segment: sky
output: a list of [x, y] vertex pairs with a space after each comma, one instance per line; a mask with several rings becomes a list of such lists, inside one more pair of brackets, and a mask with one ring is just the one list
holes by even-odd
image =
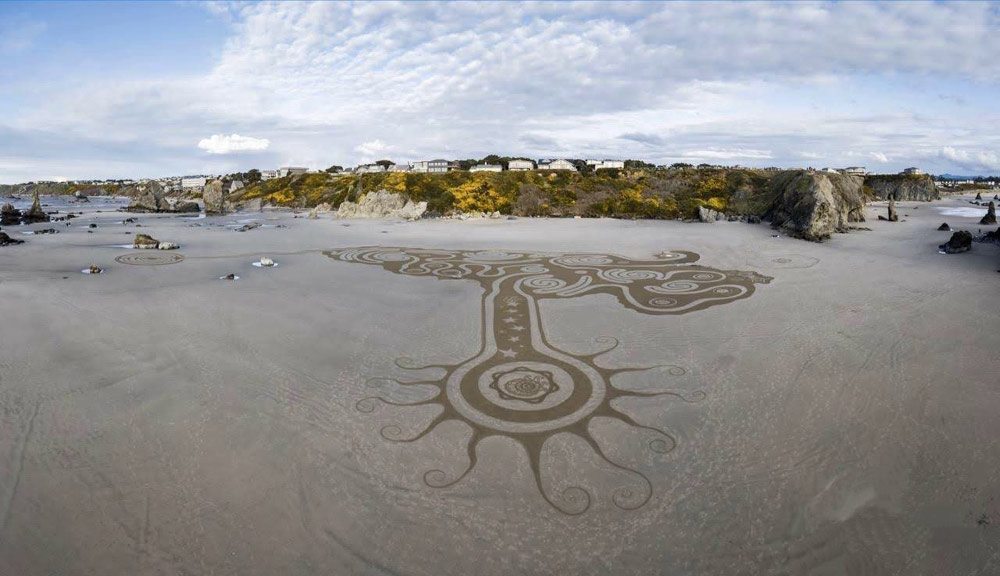
[[0, 2], [0, 182], [211, 174], [293, 165], [317, 169], [388, 159], [400, 162], [434, 158], [480, 158], [489, 154], [549, 158], [642, 159], [660, 164], [678, 162], [790, 167], [865, 166], [871, 171], [892, 173], [913, 165], [931, 173], [1000, 174], [1000, 3], [873, 3], [852, 1], [827, 3], [623, 3], [586, 2], [388, 3]]

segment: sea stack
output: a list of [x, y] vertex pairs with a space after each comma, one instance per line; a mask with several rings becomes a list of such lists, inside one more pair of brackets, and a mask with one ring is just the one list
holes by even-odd
[[995, 204], [992, 200], [988, 205], [987, 213], [980, 221], [980, 225], [993, 225], [997, 224], [995, 209]]

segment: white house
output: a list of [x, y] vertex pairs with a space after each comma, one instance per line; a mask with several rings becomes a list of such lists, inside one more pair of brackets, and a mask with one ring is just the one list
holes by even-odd
[[355, 173], [359, 174], [372, 173], [379, 173], [387, 171], [384, 166], [380, 164], [368, 164], [366, 165], [361, 165], [356, 168]]
[[295, 175], [304, 174], [309, 170], [304, 167], [281, 167], [278, 172], [280, 177], [285, 177], [289, 175]]
[[207, 178], [203, 177], [185, 177], [181, 179], [181, 188], [184, 189], [203, 188], [207, 182]]
[[906, 175], [918, 175], [922, 174], [921, 170], [918, 168], [914, 167], [910, 167], [905, 169], [904, 169], [902, 173]]
[[862, 176], [862, 177], [867, 175], [867, 171], [865, 167], [851, 166], [853, 167], [848, 167], [840, 171], [842, 173], [846, 175], [858, 176]]
[[526, 171], [535, 169], [535, 162], [528, 160], [510, 160], [508, 164], [508, 171]]
[[593, 166], [594, 170], [605, 169], [624, 169], [624, 161], [616, 160], [588, 160], [585, 162], [589, 165]]
[[576, 167], [569, 160], [563, 159], [556, 159], [545, 162], [540, 162], [538, 166], [539, 170], [558, 170], [577, 171]]
[[265, 181], [277, 178], [280, 176], [277, 170], [260, 170], [261, 178], [262, 181]]
[[502, 165], [498, 164], [478, 164], [480, 165], [475, 165], [470, 168], [470, 172], [502, 172]]
[[428, 172], [428, 161], [418, 161], [411, 164], [411, 171], [416, 172], [424, 173]]

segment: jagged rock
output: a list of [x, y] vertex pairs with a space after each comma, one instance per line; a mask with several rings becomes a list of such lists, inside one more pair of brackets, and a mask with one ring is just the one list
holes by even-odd
[[163, 195], [162, 188], [158, 182], [154, 181], [150, 181], [135, 185], [126, 190], [126, 195], [130, 192], [136, 195], [125, 210], [131, 212], [162, 212], [169, 211], [170, 207]]
[[308, 218], [313, 219], [318, 218], [318, 215], [328, 213], [332, 211], [332, 205], [329, 203], [321, 203], [312, 209], [308, 214]]
[[21, 214], [21, 222], [26, 224], [31, 223], [44, 222], [48, 222], [50, 218], [44, 211], [41, 206], [38, 192], [36, 190], [33, 194], [33, 200], [32, 205], [29, 210]]
[[774, 176], [770, 184], [771, 205], [764, 215], [770, 218], [774, 227], [779, 228], [790, 236], [816, 241], [827, 239], [835, 232], [847, 232], [851, 222], [865, 222], [864, 199], [862, 192], [862, 179], [834, 173], [794, 170], [782, 172]]
[[139, 233], [135, 236], [133, 242], [133, 248], [138, 249], [156, 249], [159, 247], [160, 241], [146, 234]]
[[1000, 201], [1000, 195], [996, 195], [995, 193], [993, 200], [998, 201]]
[[975, 200], [982, 200], [982, 196], [981, 193], [977, 193], [975, 197]]
[[939, 231], [951, 231], [951, 230], [950, 226], [946, 223], [942, 223], [937, 229]]
[[205, 185], [203, 189], [203, 200], [206, 213], [219, 214], [226, 213], [229, 209], [227, 193], [221, 180], [213, 180]]
[[895, 200], [891, 199], [890, 198], [888, 206], [888, 217], [884, 217], [879, 214], [879, 220], [894, 222], [898, 222], [898, 215], [896, 211], [895, 204]]
[[364, 195], [358, 203], [344, 202], [339, 206], [336, 216], [337, 219], [350, 218], [369, 218], [415, 220], [420, 218], [426, 210], [427, 202], [415, 202], [406, 199], [400, 194], [380, 190]]
[[703, 206], [699, 206], [697, 213], [698, 221], [706, 223], [711, 223], [716, 221], [725, 219], [725, 215], [719, 212]]
[[0, 246], [16, 245], [25, 242], [22, 240], [14, 239], [9, 237], [5, 232], [0, 232]]
[[197, 202], [179, 200], [173, 204], [172, 212], [183, 213], [199, 213], [201, 209]]
[[162, 250], [171, 250], [178, 249], [180, 246], [176, 243], [163, 241], [158, 243], [157, 249]]
[[254, 199], [245, 200], [238, 203], [235, 208], [241, 212], [261, 212], [263, 207], [263, 202], [261, 198], [252, 198]]
[[987, 214], [980, 220], [980, 225], [993, 225], [997, 224], [995, 203], [991, 201], [988, 206]]
[[954, 233], [948, 242], [939, 246], [939, 250], [948, 254], [960, 253], [970, 251], [972, 247], [972, 236], [970, 232], [966, 231], [959, 231]]
[[757, 224], [761, 223], [761, 219], [760, 216], [754, 215], [750, 215], [746, 217], [746, 222], [750, 224]]

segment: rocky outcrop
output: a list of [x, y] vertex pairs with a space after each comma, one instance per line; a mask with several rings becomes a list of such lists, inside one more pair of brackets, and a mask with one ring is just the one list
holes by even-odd
[[980, 192], [979, 194], [978, 191], [975, 197], [975, 200], [982, 200], [982, 196]]
[[329, 203], [321, 203], [312, 209], [309, 213], [308, 218], [312, 219], [316, 219], [320, 214], [324, 214], [328, 213], [332, 211], [332, 205]]
[[162, 188], [158, 182], [154, 181], [150, 181], [138, 184], [125, 191], [124, 194], [133, 198], [126, 210], [130, 212], [165, 212], [171, 209], [164, 197]]
[[960, 253], [970, 251], [972, 246], [972, 236], [970, 232], [966, 231], [959, 231], [954, 233], [948, 242], [939, 246], [939, 251], [949, 254]]
[[773, 227], [782, 229], [787, 235], [813, 241], [821, 241], [830, 237], [834, 232], [848, 232], [850, 222], [865, 222], [864, 203], [861, 178], [833, 173], [798, 170], [781, 172], [772, 179], [769, 192], [769, 207], [763, 215], [771, 220]]
[[33, 195], [33, 199], [32, 206], [26, 211], [21, 214], [21, 222], [26, 224], [30, 223], [45, 222], [49, 222], [49, 216], [45, 213], [40, 204], [40, 199], [37, 190]]
[[406, 199], [402, 195], [380, 190], [364, 195], [358, 203], [348, 202], [343, 202], [337, 210], [336, 219], [349, 218], [400, 219], [407, 220], [418, 220], [426, 210], [427, 202], [420, 202], [416, 203]]
[[5, 232], [0, 232], [0, 246], [16, 245], [25, 242], [22, 240], [14, 239], [9, 237]]
[[224, 214], [229, 210], [228, 195], [221, 180], [213, 180], [205, 185], [203, 189], [203, 200], [206, 213], [219, 214]]
[[939, 231], [951, 231], [951, 230], [950, 226], [946, 223], [942, 223], [937, 229]]
[[20, 219], [20, 211], [16, 209], [11, 203], [5, 203], [0, 209], [0, 225], [14, 225], [19, 223]]
[[888, 213], [887, 217], [879, 215], [878, 219], [883, 221], [898, 222], [898, 215], [895, 206], [895, 200], [890, 198], [888, 205]]
[[873, 199], [880, 200], [913, 201], [928, 201], [940, 199], [940, 193], [930, 175], [869, 175], [864, 180], [865, 191], [871, 194]]
[[980, 225], [995, 225], [997, 224], [995, 203], [992, 200], [988, 205], [987, 213], [980, 221]]
[[709, 223], [725, 219], [725, 214], [700, 205], [697, 212], [698, 219], [700, 222]]
[[243, 232], [258, 228], [262, 226], [260, 222], [253, 221], [245, 224], [239, 227], [235, 228], [235, 231]]
[[197, 202], [178, 200], [172, 205], [172, 211], [178, 213], [200, 213], [200, 207]]

